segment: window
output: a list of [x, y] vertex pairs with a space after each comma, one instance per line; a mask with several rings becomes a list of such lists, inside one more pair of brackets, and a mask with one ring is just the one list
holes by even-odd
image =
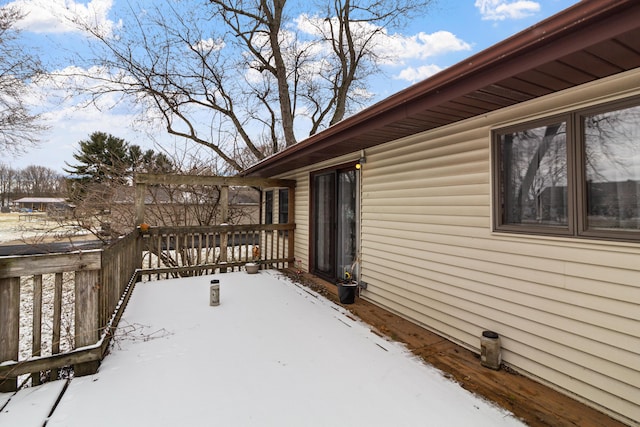
[[289, 222], [288, 207], [289, 191], [286, 187], [285, 189], [279, 189], [278, 196], [278, 224], [285, 224]]
[[264, 193], [265, 209], [265, 224], [273, 224], [273, 190], [269, 190]]
[[631, 240], [640, 240], [640, 101], [636, 99], [632, 102], [611, 104], [500, 130], [494, 132], [494, 230], [501, 231]]

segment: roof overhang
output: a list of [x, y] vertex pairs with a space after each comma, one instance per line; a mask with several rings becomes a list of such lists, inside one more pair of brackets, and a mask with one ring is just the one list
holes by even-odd
[[427, 79], [393, 95], [313, 136], [248, 168], [242, 176], [271, 177], [335, 157], [436, 128], [629, 70], [640, 67], [640, 3], [636, 0], [583, 0], [575, 5]]

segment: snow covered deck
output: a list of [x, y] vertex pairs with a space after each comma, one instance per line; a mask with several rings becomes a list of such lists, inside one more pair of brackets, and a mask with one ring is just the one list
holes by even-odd
[[[57, 407], [46, 423], [47, 427], [102, 426], [226, 425], [231, 426], [391, 426], [439, 425], [456, 426], [514, 426], [523, 424], [508, 413], [471, 394], [433, 368], [422, 363], [400, 344], [388, 341], [372, 332], [369, 326], [352, 318], [347, 311], [273, 271], [262, 271], [254, 276], [241, 272], [191, 278], [138, 283], [122, 319], [112, 351], [104, 360], [97, 375], [72, 379]], [[19, 391], [15, 396], [0, 393], [0, 408], [10, 396], [10, 401], [0, 413], [0, 425], [42, 426], [62, 389], [63, 380]], [[209, 284], [212, 277], [220, 279], [220, 306], [209, 306]]]

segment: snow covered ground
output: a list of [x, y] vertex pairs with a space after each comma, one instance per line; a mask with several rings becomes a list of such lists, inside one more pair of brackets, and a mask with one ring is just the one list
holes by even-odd
[[51, 227], [43, 221], [37, 220], [41, 218], [34, 216], [32, 221], [27, 221], [28, 216], [16, 213], [0, 213], [0, 243], [25, 239], [46, 233], [47, 229]]
[[59, 239], [63, 237], [75, 236], [87, 234], [86, 230], [82, 230], [78, 227], [70, 223], [63, 223], [52, 219], [48, 217], [43, 213], [32, 214], [10, 213], [0, 213], [0, 243], [14, 242], [18, 244], [28, 239], [39, 241], [43, 241], [47, 239]]
[[[254, 275], [238, 272], [219, 275], [138, 283], [125, 312], [112, 351], [103, 362], [97, 375], [72, 379], [59, 405], [47, 422], [47, 427], [102, 426], [176, 426], [180, 425], [269, 426], [522, 426], [521, 422], [505, 411], [475, 396], [416, 358], [403, 345], [388, 341], [373, 333], [367, 325], [352, 318], [347, 311], [273, 271], [263, 271]], [[45, 402], [47, 398], [34, 394], [42, 386], [20, 391], [0, 414], [0, 425], [42, 425], [42, 414], [47, 408], [20, 410], [29, 407], [28, 401]], [[209, 306], [209, 284], [212, 277], [220, 278], [220, 306]], [[49, 385], [50, 390], [62, 389]]]

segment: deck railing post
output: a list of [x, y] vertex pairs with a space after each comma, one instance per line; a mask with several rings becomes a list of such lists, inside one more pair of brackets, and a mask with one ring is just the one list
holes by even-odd
[[[228, 231], [225, 230], [220, 233], [220, 263], [226, 263], [228, 259]], [[221, 273], [227, 273], [227, 267], [221, 267], [220, 270]]]
[[[135, 256], [134, 269], [142, 269], [143, 265], [144, 237], [143, 234], [137, 231], [136, 235], [135, 246], [134, 245]], [[136, 280], [136, 282], [142, 281], [142, 277], [139, 275]], [[151, 239], [146, 240], [149, 242]]]
[[[62, 316], [62, 301], [63, 279], [63, 273], [56, 273], [54, 281], [53, 319], [52, 340], [52, 354], [54, 355], [60, 353], [61, 326]], [[59, 370], [55, 367], [51, 372], [51, 379], [54, 380], [58, 379]]]
[[[295, 187], [288, 187], [288, 225], [295, 224]], [[288, 268], [295, 268], [295, 262], [293, 259], [295, 255], [295, 230], [292, 229], [288, 231], [288, 240], [287, 257], [292, 260], [288, 264]]]
[[[97, 343], [99, 336], [99, 315], [98, 317], [99, 304], [100, 270], [91, 270], [89, 271], [76, 271], [75, 277], [75, 347], [78, 348]], [[77, 376], [90, 375], [96, 373], [99, 366], [99, 361], [80, 363], [74, 366], [74, 374]]]
[[[33, 283], [32, 328], [33, 339], [32, 340], [32, 356], [41, 356], [42, 334], [42, 284], [42, 275], [35, 275], [33, 278]], [[32, 374], [32, 385], [38, 385], [41, 383], [40, 378], [40, 373], [39, 371]]]
[[[0, 363], [7, 361], [17, 361], [19, 352], [19, 323], [20, 293], [20, 277], [0, 278]], [[4, 380], [0, 379], [0, 392], [11, 392], [17, 390], [17, 377], [10, 377]]]

